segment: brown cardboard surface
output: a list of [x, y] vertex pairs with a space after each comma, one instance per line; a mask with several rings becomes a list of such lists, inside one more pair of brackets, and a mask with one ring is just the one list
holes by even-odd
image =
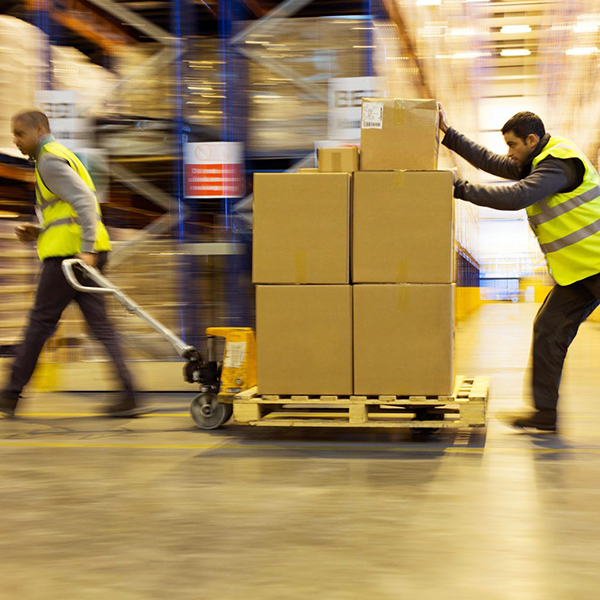
[[336, 148], [318, 148], [318, 168], [320, 172], [341, 172], [352, 173], [359, 170], [359, 150], [355, 147], [338, 147]]
[[297, 172], [306, 174], [307, 173], [318, 173], [320, 169], [316, 168], [299, 168]]
[[272, 286], [257, 286], [256, 308], [257, 326], [258, 390], [259, 394], [294, 394], [317, 395], [330, 394], [347, 395], [352, 393], [352, 287], [348, 285]]
[[361, 160], [360, 169], [365, 171], [380, 170], [436, 170], [438, 162], [438, 130], [439, 120], [436, 100], [415, 100], [384, 98], [362, 98], [361, 138]]
[[353, 283], [450, 283], [454, 281], [455, 250], [454, 245], [454, 208], [452, 175], [449, 171], [409, 172], [361, 172], [354, 174], [353, 212], [352, 279]]
[[354, 285], [353, 289], [354, 301], [354, 393], [361, 395], [447, 395], [453, 393], [454, 379], [454, 285]]
[[349, 209], [350, 175], [343, 173], [316, 173], [307, 178], [304, 174], [256, 174], [254, 180], [254, 230], [253, 253], [253, 282], [263, 284], [349, 284]]

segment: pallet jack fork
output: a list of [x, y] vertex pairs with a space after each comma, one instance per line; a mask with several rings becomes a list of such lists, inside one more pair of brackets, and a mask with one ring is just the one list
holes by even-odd
[[[70, 285], [79, 292], [113, 295], [124, 307], [127, 311], [139, 317], [174, 347], [180, 357], [186, 360], [183, 372], [185, 382], [200, 385], [200, 393], [191, 401], [190, 412], [193, 420], [200, 429], [209, 430], [219, 428], [232, 417], [234, 396], [256, 385], [256, 345], [254, 332], [251, 328], [211, 327], [206, 329], [207, 341], [207, 361], [199, 350], [190, 345], [153, 317], [106, 278], [97, 270], [79, 259], [67, 259], [62, 262], [63, 273]], [[216, 338], [225, 338], [225, 351], [223, 361], [218, 363], [215, 359]], [[96, 286], [86, 285], [81, 281], [85, 278], [91, 280]], [[75, 272], [76, 268], [79, 272], [79, 279]]]

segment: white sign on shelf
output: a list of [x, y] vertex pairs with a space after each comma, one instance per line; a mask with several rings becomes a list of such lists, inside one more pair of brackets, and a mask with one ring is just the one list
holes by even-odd
[[239, 142], [201, 142], [203, 143], [185, 143], [184, 158], [185, 195], [188, 198], [203, 198], [208, 199], [241, 197], [244, 193], [244, 177], [243, 144]]
[[329, 80], [328, 95], [329, 99], [328, 128], [328, 138], [336, 140], [360, 140], [361, 118], [361, 102], [363, 97], [376, 97], [382, 95], [382, 79], [377, 77], [353, 77], [349, 78], [333, 78]]
[[71, 150], [76, 152], [90, 147], [90, 129], [88, 119], [78, 116], [77, 104], [78, 96], [76, 91], [68, 90], [36, 90], [35, 95], [35, 105], [47, 115], [50, 123], [51, 132], [56, 140]]

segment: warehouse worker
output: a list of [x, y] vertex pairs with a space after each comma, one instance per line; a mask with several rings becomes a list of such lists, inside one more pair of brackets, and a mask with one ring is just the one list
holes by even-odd
[[102, 220], [93, 182], [88, 172], [76, 155], [53, 139], [47, 116], [39, 110], [16, 113], [11, 122], [15, 145], [24, 154], [35, 160], [35, 184], [39, 225], [26, 224], [16, 227], [17, 238], [22, 242], [37, 241], [38, 256], [43, 263], [34, 305], [31, 310], [24, 341], [19, 347], [7, 385], [0, 393], [0, 413], [13, 417], [22, 390], [32, 376], [40, 353], [46, 341], [54, 331], [63, 311], [72, 300], [76, 301], [93, 333], [103, 344], [113, 361], [123, 389], [115, 403], [107, 409], [107, 415], [118, 417], [133, 416], [141, 412], [136, 403], [132, 378], [123, 358], [118, 339], [108, 319], [102, 295], [77, 292], [67, 281], [62, 273], [61, 262], [66, 258], [76, 257], [88, 264], [102, 269], [111, 248], [108, 234]]
[[508, 156], [498, 155], [475, 143], [450, 127], [444, 108], [440, 105], [440, 128], [445, 134], [443, 144], [476, 167], [494, 175], [518, 181], [509, 185], [479, 185], [460, 179], [454, 179], [454, 197], [499, 210], [527, 210], [529, 222], [545, 255], [550, 272], [556, 284], [549, 293], [534, 321], [532, 355], [532, 382], [535, 411], [528, 415], [511, 420], [510, 424], [517, 428], [556, 432], [557, 407], [562, 370], [567, 351], [581, 324], [600, 303], [600, 177], [591, 163], [578, 147], [567, 139], [547, 134], [542, 119], [530, 112], [521, 112], [512, 117], [501, 130], [508, 147]]

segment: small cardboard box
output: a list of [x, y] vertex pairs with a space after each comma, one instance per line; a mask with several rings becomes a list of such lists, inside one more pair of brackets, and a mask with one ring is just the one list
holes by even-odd
[[352, 287], [348, 285], [332, 286], [257, 286], [256, 306], [257, 324], [258, 394], [350, 395], [352, 390]]
[[410, 285], [353, 285], [354, 301], [354, 393], [358, 395], [450, 395], [454, 390], [454, 285]]
[[367, 171], [402, 170], [436, 170], [438, 162], [438, 134], [439, 118], [436, 100], [412, 100], [381, 98], [362, 98], [361, 136], [361, 170]]
[[355, 147], [338, 147], [336, 148], [318, 148], [318, 168], [320, 172], [341, 172], [352, 173], [359, 170], [359, 150]]
[[353, 283], [453, 283], [455, 276], [454, 208], [452, 175], [449, 171], [409, 172], [361, 172], [354, 174], [353, 212], [352, 279]]
[[349, 284], [349, 241], [350, 175], [343, 173], [316, 173], [307, 178], [305, 174], [256, 174], [254, 180], [254, 229], [253, 252], [253, 282], [260, 284]]

